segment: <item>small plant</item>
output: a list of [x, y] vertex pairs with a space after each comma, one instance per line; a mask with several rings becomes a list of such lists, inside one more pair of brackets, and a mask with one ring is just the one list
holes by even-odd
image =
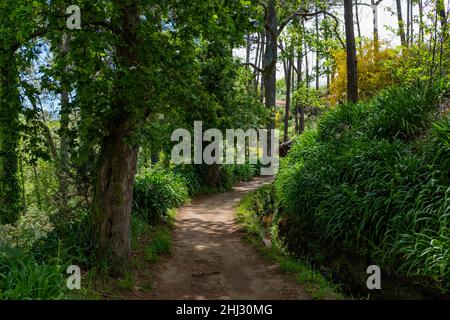
[[164, 228], [155, 232], [151, 234], [151, 240], [149, 244], [145, 248], [145, 257], [147, 261], [152, 263], [157, 261], [161, 255], [170, 255], [172, 246], [170, 231]]

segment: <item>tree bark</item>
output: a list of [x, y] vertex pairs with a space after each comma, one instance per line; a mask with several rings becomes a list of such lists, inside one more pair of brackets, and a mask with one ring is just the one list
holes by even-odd
[[270, 0], [267, 7], [268, 12], [265, 24], [266, 34], [266, 46], [264, 60], [264, 72], [265, 104], [266, 107], [271, 108], [276, 105], [276, 74], [277, 54], [278, 22], [276, 10], [276, 0]]
[[402, 12], [401, 0], [396, 0], [397, 10], [398, 23], [399, 29], [399, 33], [401, 41], [402, 46], [406, 47], [407, 46], [404, 27], [404, 22]]
[[[125, 142], [127, 137], [123, 132], [117, 131], [106, 138], [103, 145], [95, 192], [95, 204], [97, 211], [96, 217], [97, 239], [101, 257], [106, 255], [114, 267], [114, 271], [121, 272], [128, 262], [130, 257], [130, 224], [133, 195], [134, 178], [136, 173], [137, 165], [138, 146], [131, 146]], [[124, 130], [129, 131], [124, 126]]]
[[348, 100], [354, 102], [358, 102], [358, 80], [357, 65], [356, 48], [354, 32], [353, 13], [353, 0], [344, 0], [344, 12], [346, 31], [347, 53], [347, 88]]
[[290, 113], [291, 95], [291, 90], [292, 68], [292, 64], [289, 58], [286, 58], [284, 61], [285, 78], [286, 90], [285, 114], [284, 121], [284, 142], [288, 142], [289, 138], [288, 134], [289, 120]]

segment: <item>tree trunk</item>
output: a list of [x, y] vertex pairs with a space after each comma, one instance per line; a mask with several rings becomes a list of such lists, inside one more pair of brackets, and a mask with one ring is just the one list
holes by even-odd
[[264, 75], [265, 101], [265, 106], [272, 109], [276, 104], [276, 79], [277, 49], [277, 42], [278, 34], [277, 36], [278, 21], [276, 11], [276, 0], [269, 0], [267, 18], [265, 23], [266, 35], [266, 46], [264, 60], [264, 70], [263, 77]]
[[[320, 69], [319, 64], [320, 64], [319, 45], [320, 40], [319, 37], [319, 19], [317, 14], [315, 17], [316, 38], [316, 65], [315, 69], [316, 75], [316, 90], [319, 90], [320, 80]], [[318, 11], [318, 9], [316, 6], [316, 11]]]
[[[266, 39], [266, 46], [265, 50], [263, 75], [264, 81], [264, 86], [265, 106], [270, 109], [274, 108], [276, 105], [276, 67], [278, 55], [278, 21], [276, 9], [276, 0], [269, 0], [267, 18], [265, 23]], [[271, 146], [271, 134], [268, 134], [268, 150], [269, 157], [272, 153]], [[270, 127], [267, 129], [271, 130], [275, 129], [275, 120], [272, 116]]]
[[447, 17], [445, 7], [444, 0], [437, 0], [437, 9], [441, 24], [441, 40], [439, 46], [440, 44], [439, 63], [439, 74], [441, 78], [444, 76], [443, 60], [444, 52], [444, 44], [447, 43]]
[[371, 0], [371, 5], [373, 16], [373, 29], [374, 47], [374, 51], [376, 55], [379, 51], [379, 39], [378, 20], [378, 5], [376, 1], [377, 0]]
[[[303, 78], [302, 72], [303, 72], [302, 68], [303, 62], [303, 34], [301, 40], [299, 47], [298, 46], [297, 59], [297, 89], [301, 87], [302, 86]], [[295, 125], [295, 131], [298, 135], [300, 132], [300, 106], [298, 100], [296, 104]]]
[[424, 27], [423, 23], [424, 23], [423, 19], [424, 15], [423, 8], [423, 1], [421, 0], [418, 1], [419, 9], [419, 39], [420, 43], [423, 43], [425, 38], [424, 31]]
[[[66, 83], [67, 73], [67, 67], [64, 71], [64, 74], [62, 78], [61, 91], [60, 125], [59, 135], [60, 137], [60, 146], [58, 170], [59, 188], [59, 194], [61, 201], [61, 206], [60, 210], [63, 218], [68, 210], [68, 178], [67, 173], [69, 169], [69, 139], [70, 135], [69, 133], [70, 111], [69, 99], [68, 84]], [[62, 40], [61, 53], [63, 59], [67, 56], [69, 48], [68, 36], [64, 35]]]
[[[247, 34], [246, 37], [246, 63], [248, 64], [250, 62], [251, 46], [251, 38], [250, 34]], [[250, 67], [246, 67], [249, 69], [250, 69]]]
[[20, 212], [20, 183], [18, 177], [18, 160], [17, 151], [20, 137], [19, 130], [19, 117], [21, 106], [19, 98], [18, 83], [18, 73], [15, 56], [14, 52], [0, 49], [0, 75], [1, 73], [0, 88], [0, 207], [0, 224], [12, 224], [16, 222]]
[[399, 33], [401, 41], [402, 46], [406, 47], [407, 45], [405, 36], [404, 23], [402, 12], [401, 0], [396, 0], [397, 10], [398, 23], [399, 29]]
[[361, 29], [360, 20], [359, 11], [358, 0], [355, 0], [355, 7], [356, 21], [358, 37], [360, 41], [359, 43], [361, 47], [361, 40], [362, 36]]
[[[257, 41], [257, 46], [255, 56], [254, 64], [258, 67], [261, 67], [259, 66], [260, 62], [259, 57], [260, 57], [261, 43], [262, 42], [260, 34], [258, 32]], [[255, 68], [254, 73], [254, 85], [255, 95], [257, 95], [258, 94], [259, 78], [260, 73]]]
[[122, 271], [123, 267], [128, 263], [130, 256], [130, 224], [133, 195], [133, 188], [137, 165], [138, 146], [129, 146], [125, 141], [127, 136], [122, 132], [118, 131], [105, 139], [102, 151], [96, 185], [95, 204], [97, 210], [96, 219], [96, 223], [99, 249], [102, 256], [106, 254], [113, 266], [118, 267], [116, 271]]
[[[252, 45], [251, 40], [251, 36], [249, 32], [246, 36], [246, 59], [247, 69], [250, 73], [250, 66], [249, 66], [251, 54]], [[250, 89], [252, 80], [251, 82], [250, 78], [246, 83], [247, 91]]]
[[207, 187], [208, 187], [214, 190], [219, 190], [223, 188], [224, 186], [222, 182], [221, 176], [220, 173], [220, 165], [216, 164], [211, 164], [213, 165], [208, 165], [202, 166], [202, 179]]
[[[265, 70], [265, 62], [264, 60], [266, 48], [265, 38], [266, 40], [265, 32], [264, 32], [261, 37], [263, 43], [262, 44], [260, 60], [261, 62], [261, 69], [264, 70]], [[263, 103], [264, 103], [264, 74], [263, 72], [260, 76], [261, 81], [260, 88], [260, 102]]]
[[304, 132], [305, 128], [305, 109], [303, 104], [300, 104], [299, 110], [300, 116], [299, 114], [300, 122], [300, 129], [299, 133], [302, 134]]
[[[331, 65], [330, 59], [331, 61], [330, 52], [330, 48], [327, 44], [325, 58], [327, 63], [326, 70], [326, 84], [327, 96], [330, 92], [331, 78], [331, 74], [330, 63]], [[332, 37], [332, 33], [329, 28], [328, 22], [328, 18], [324, 13], [324, 18], [326, 22], [326, 27], [324, 31], [324, 35], [325, 41], [328, 45], [328, 41], [330, 36]]]
[[411, 23], [411, 14], [410, 16], [411, 11], [410, 10], [411, 0], [407, 0], [406, 3], [407, 14], [406, 27], [406, 42], [408, 47], [409, 47], [411, 39], [410, 35]]
[[113, 3], [117, 9], [117, 13], [114, 30], [119, 44], [116, 48], [117, 62], [123, 72], [118, 72], [116, 81], [114, 85], [117, 86], [116, 93], [113, 99], [111, 108], [115, 116], [111, 118], [109, 135], [104, 138], [101, 149], [96, 182], [94, 201], [96, 212], [95, 222], [97, 241], [100, 256], [106, 257], [110, 262], [115, 272], [122, 272], [129, 261], [131, 251], [130, 244], [130, 224], [134, 182], [137, 166], [138, 146], [130, 143], [130, 139], [136, 128], [143, 119], [134, 117], [132, 110], [140, 107], [141, 99], [134, 97], [130, 99], [128, 92], [139, 92], [138, 88], [143, 84], [131, 83], [132, 87], [123, 86], [124, 78], [133, 77], [129, 73], [137, 72], [142, 53], [139, 52], [140, 42], [136, 35], [139, 21], [138, 5], [134, 1], [126, 6], [121, 0], [117, 0]]
[[353, 13], [353, 0], [344, 0], [344, 11], [345, 22], [347, 49], [347, 78], [348, 82], [347, 86], [348, 100], [354, 102], [358, 102], [358, 80], [357, 65], [356, 48], [354, 32]]
[[437, 9], [439, 14], [441, 25], [443, 35], [444, 39], [446, 37], [447, 27], [447, 17], [446, 10], [444, 2], [444, 0], [436, 0], [437, 2]]
[[284, 122], [284, 142], [288, 142], [289, 138], [288, 134], [289, 120], [290, 113], [291, 93], [291, 87], [292, 71], [291, 73], [292, 68], [292, 64], [289, 58], [286, 58], [284, 62], [285, 77], [286, 91], [285, 113]]
[[410, 2], [410, 44], [412, 47], [414, 40], [414, 1], [412, 0]]

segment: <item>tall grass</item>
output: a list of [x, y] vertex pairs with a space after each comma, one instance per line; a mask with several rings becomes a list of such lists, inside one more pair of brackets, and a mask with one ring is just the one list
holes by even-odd
[[283, 163], [276, 181], [276, 191], [284, 214], [296, 220], [298, 237], [307, 237], [324, 245], [351, 249], [371, 261], [375, 261], [388, 270], [432, 279], [443, 290], [450, 290], [450, 188], [449, 184], [450, 164], [449, 140], [450, 119], [436, 120], [435, 106], [438, 95], [438, 90], [422, 87], [406, 87], [385, 89], [378, 97], [367, 103], [345, 105], [330, 112], [320, 121], [317, 131], [309, 132], [299, 139], [288, 157]]
[[0, 251], [0, 299], [5, 300], [45, 300], [60, 299], [64, 297], [65, 293], [64, 269], [57, 258], [41, 261], [32, 255], [19, 249], [9, 248], [2, 248]]

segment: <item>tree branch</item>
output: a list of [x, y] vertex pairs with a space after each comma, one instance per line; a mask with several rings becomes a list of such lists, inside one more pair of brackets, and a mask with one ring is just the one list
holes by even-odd
[[247, 62], [240, 65], [245, 66], [250, 66], [252, 67], [259, 72], [262, 73], [264, 72], [264, 70], [260, 68], [253, 63], [249, 62], [247, 64]]

